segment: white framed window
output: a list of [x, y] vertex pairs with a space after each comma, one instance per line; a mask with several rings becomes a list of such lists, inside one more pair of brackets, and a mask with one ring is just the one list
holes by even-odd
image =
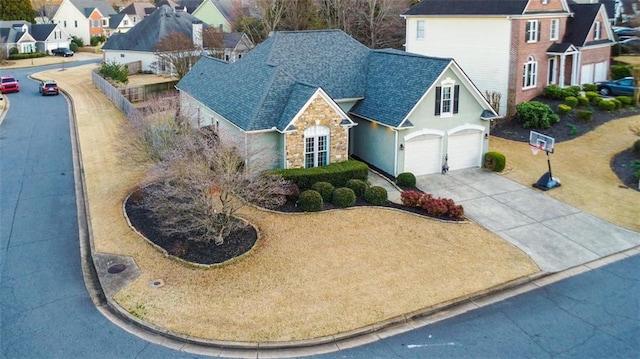
[[529, 42], [538, 42], [539, 40], [539, 28], [540, 28], [538, 20], [528, 20], [526, 26], [526, 41]]
[[108, 20], [106, 19], [102, 19], [102, 26], [108, 26]]
[[425, 21], [423, 20], [419, 20], [417, 21], [416, 30], [416, 39], [421, 40], [425, 39]]
[[329, 153], [330, 131], [328, 127], [322, 126], [315, 126], [308, 128], [304, 131], [305, 149], [305, 168], [308, 168], [322, 166], [329, 164]]
[[450, 117], [454, 114], [458, 113], [459, 101], [459, 92], [460, 86], [455, 84], [455, 81], [450, 78], [448, 78], [441, 82], [441, 86], [436, 86], [435, 101], [435, 108], [434, 115], [442, 117]]
[[541, 3], [545, 5], [548, 4], [548, 0], [541, 0]]
[[537, 81], [537, 62], [533, 56], [529, 56], [523, 67], [523, 89], [533, 88], [536, 87]]
[[547, 84], [556, 84], [557, 80], [557, 73], [556, 69], [557, 65], [556, 66], [557, 61], [555, 57], [550, 57], [548, 60], [548, 75]]
[[594, 25], [593, 37], [595, 41], [601, 39], [601, 22], [597, 21], [596, 21]]
[[559, 36], [559, 19], [553, 19], [551, 20], [550, 29], [550, 40], [558, 40]]

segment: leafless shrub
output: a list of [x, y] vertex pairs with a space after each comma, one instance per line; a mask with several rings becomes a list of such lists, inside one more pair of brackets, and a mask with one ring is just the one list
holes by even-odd
[[224, 244], [224, 239], [230, 232], [243, 226], [233, 215], [249, 201], [263, 206], [276, 207], [286, 202], [288, 182], [279, 176], [261, 174], [269, 162], [270, 152], [253, 145], [248, 149], [233, 137], [221, 134], [210, 128], [201, 128], [179, 137], [172, 150], [155, 166], [151, 177], [155, 184], [148, 188], [145, 204], [160, 220], [161, 226], [169, 233], [188, 235], [194, 240], [207, 241], [214, 240], [217, 245]]
[[497, 113], [499, 113], [500, 107], [500, 103], [502, 95], [500, 92], [486, 90], [485, 93], [485, 97], [488, 101], [489, 103], [496, 112]]

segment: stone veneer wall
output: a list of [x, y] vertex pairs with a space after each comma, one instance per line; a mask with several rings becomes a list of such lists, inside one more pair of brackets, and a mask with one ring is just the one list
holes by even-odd
[[286, 164], [287, 168], [304, 168], [304, 154], [305, 148], [304, 131], [308, 128], [318, 125], [328, 127], [330, 131], [329, 163], [341, 162], [348, 159], [348, 129], [340, 125], [342, 119], [339, 115], [321, 96], [317, 96], [298, 119], [295, 124], [296, 131], [286, 134]]

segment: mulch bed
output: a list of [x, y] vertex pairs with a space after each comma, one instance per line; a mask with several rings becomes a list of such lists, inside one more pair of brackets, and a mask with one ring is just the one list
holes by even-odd
[[[498, 137], [521, 142], [529, 142], [529, 135], [531, 130], [545, 134], [554, 138], [556, 143], [558, 143], [570, 140], [592, 131], [599, 126], [611, 120], [640, 114], [640, 108], [637, 107], [633, 108], [628, 108], [610, 112], [593, 109], [593, 120], [587, 123], [582, 123], [578, 121], [575, 113], [567, 115], [560, 115], [560, 122], [547, 129], [524, 129], [519, 121], [516, 117], [496, 123], [491, 130], [491, 135]], [[612, 170], [621, 181], [628, 187], [638, 190], [638, 179], [634, 177], [634, 172], [631, 164], [634, 159], [640, 159], [630, 148], [618, 154], [611, 160], [610, 165]], [[547, 104], [556, 112], [557, 106], [564, 102], [559, 100], [552, 100], [542, 97], [538, 97], [533, 99]]]
[[[223, 245], [216, 245], [213, 241], [207, 242], [190, 240], [188, 236], [169, 234], [162, 230], [158, 220], [151, 211], [139, 205], [134, 204], [132, 198], [140, 196], [130, 196], [125, 205], [125, 210], [131, 224], [150, 241], [162, 248], [172, 255], [192, 263], [203, 264], [218, 264], [239, 256], [249, 251], [255, 244], [257, 240], [257, 233], [253, 226], [247, 226], [240, 230], [234, 231], [225, 239]], [[408, 207], [389, 201], [382, 205], [374, 205], [362, 199], [358, 199], [354, 207], [369, 206], [392, 208], [431, 218], [425, 211], [419, 208]], [[294, 200], [289, 200], [275, 211], [286, 213], [303, 213]], [[322, 210], [340, 209], [330, 203], [325, 203]], [[441, 220], [450, 221], [461, 221], [465, 219], [442, 217]]]
[[133, 204], [130, 197], [125, 204], [125, 210], [131, 224], [150, 241], [166, 250], [170, 254], [189, 262], [208, 265], [211, 264], [218, 264], [239, 256], [250, 251], [257, 241], [257, 233], [254, 227], [249, 225], [239, 230], [233, 231], [224, 241], [223, 245], [216, 245], [213, 241], [207, 242], [190, 240], [188, 236], [172, 235], [168, 234], [161, 229], [158, 219], [154, 217], [153, 213], [144, 207]]

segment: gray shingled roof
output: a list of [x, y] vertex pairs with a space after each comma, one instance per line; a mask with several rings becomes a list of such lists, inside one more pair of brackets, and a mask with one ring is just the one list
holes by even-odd
[[398, 127], [428, 89], [451, 63], [452, 59], [426, 57], [396, 50], [377, 50], [370, 52], [368, 59], [368, 68], [364, 99], [358, 102], [350, 112], [358, 116], [374, 120], [393, 127]]
[[203, 57], [177, 85], [178, 89], [187, 93], [245, 131], [261, 130], [275, 128], [282, 132], [314, 92], [321, 88], [333, 99], [362, 98], [352, 110], [352, 114], [375, 120], [390, 126], [398, 126], [424, 93], [453, 60], [426, 57], [393, 50], [370, 50], [338, 29], [317, 31], [277, 32], [238, 61], [230, 64], [208, 57]]
[[528, 2], [527, 0], [423, 0], [408, 10], [404, 15], [516, 15], [523, 14]]
[[135, 15], [140, 17], [141, 18], [142, 18], [149, 13], [145, 11], [147, 10], [145, 9], [152, 9], [151, 13], [156, 8], [153, 4], [145, 2], [135, 2], [130, 4], [126, 7], [120, 11], [120, 13], [124, 13], [128, 15]]
[[163, 5], [125, 33], [117, 34], [113, 34], [104, 45], [102, 49], [111, 50], [120, 50], [150, 52], [154, 52], [157, 44], [164, 37], [172, 33], [179, 32], [184, 34], [192, 39], [193, 23], [201, 23], [201, 21], [192, 15], [181, 11], [175, 11], [168, 6]]
[[110, 4], [105, 0], [70, 0], [71, 3], [83, 13], [86, 17], [90, 16], [92, 11], [97, 8], [103, 16], [108, 17], [117, 13]]
[[[593, 4], [585, 4], [571, 3], [569, 6], [574, 15], [567, 20], [567, 30], [564, 37], [563, 42], [568, 42], [580, 48], [588, 44], [586, 42], [601, 6], [599, 3]], [[604, 26], [602, 30], [604, 34]], [[604, 41], [605, 43], [612, 41]]]
[[43, 41], [47, 39], [49, 35], [53, 32], [57, 25], [55, 24], [34, 24], [30, 26], [30, 33], [36, 41]]

